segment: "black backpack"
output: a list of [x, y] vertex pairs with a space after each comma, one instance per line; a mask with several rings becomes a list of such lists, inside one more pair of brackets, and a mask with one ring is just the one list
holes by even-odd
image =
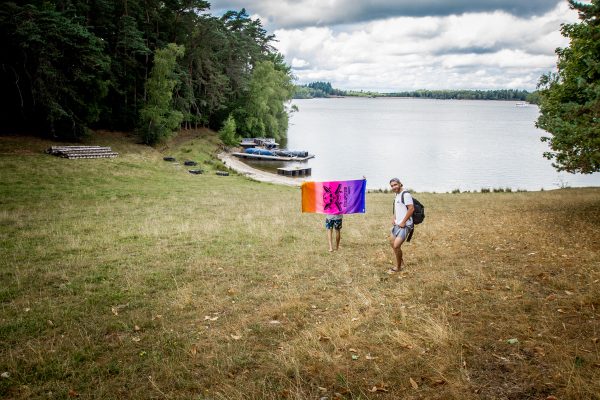
[[[412, 215], [413, 222], [415, 225], [418, 224], [422, 223], [425, 217], [425, 209], [424, 205], [417, 200], [417, 199], [413, 197], [413, 201], [414, 211]], [[407, 191], [403, 191], [401, 195], [401, 200], [404, 205], [404, 194]]]

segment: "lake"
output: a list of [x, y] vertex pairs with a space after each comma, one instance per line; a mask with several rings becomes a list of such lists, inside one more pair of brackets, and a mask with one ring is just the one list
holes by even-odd
[[600, 186], [600, 174], [585, 175], [556, 172], [549, 161], [543, 157], [543, 152], [548, 150], [548, 145], [539, 140], [546, 133], [533, 125], [540, 111], [536, 105], [520, 107], [513, 101], [440, 100], [405, 98], [350, 98], [293, 100], [299, 111], [291, 115], [286, 147], [291, 150], [307, 150], [317, 157], [305, 162], [288, 163], [276, 162], [247, 162], [256, 167], [271, 171], [282, 166], [300, 165], [312, 167], [312, 180], [339, 180], [367, 178], [368, 189], [388, 188], [389, 178], [397, 176], [409, 188], [417, 191], [441, 192], [504, 188], [526, 191], [564, 187]]

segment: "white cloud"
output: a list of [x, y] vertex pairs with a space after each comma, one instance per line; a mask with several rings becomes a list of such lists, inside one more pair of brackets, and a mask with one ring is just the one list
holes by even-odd
[[292, 29], [279, 29], [274, 32], [278, 40], [276, 46], [291, 64], [300, 84], [319, 80], [330, 81], [336, 88], [388, 91], [401, 90], [459, 88], [485, 89], [506, 88], [534, 89], [540, 75], [553, 69], [556, 63], [555, 48], [566, 46], [568, 42], [559, 32], [561, 22], [574, 22], [578, 16], [565, 3], [561, 3], [546, 14], [525, 19], [500, 11], [431, 17], [400, 17], [381, 19], [339, 27], [312, 27]]
[[211, 0], [213, 10], [233, 9], [238, 10], [245, 7], [248, 12], [262, 15], [264, 23], [268, 26], [288, 29], [298, 27], [349, 24], [385, 18], [403, 16], [416, 17], [458, 15], [469, 13], [480, 13], [502, 11], [516, 15], [529, 17], [535, 15], [543, 15], [553, 8], [564, 0], [418, 0], [371, 0], [367, 1], [355, 0]]

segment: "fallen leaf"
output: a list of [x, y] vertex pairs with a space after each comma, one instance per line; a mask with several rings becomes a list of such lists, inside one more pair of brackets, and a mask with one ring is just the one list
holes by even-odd
[[352, 348], [351, 347], [348, 351], [353, 353], [357, 353], [358, 351], [356, 349]]
[[351, 320], [352, 322], [357, 321], [360, 319], [358, 318], [354, 317], [356, 318], [352, 318]]
[[557, 312], [564, 314], [566, 314], [566, 312], [565, 311], [561, 309], [557, 309]]
[[461, 311], [457, 311], [455, 312], [454, 312], [450, 315], [455, 316], [459, 316], [461, 313]]
[[520, 341], [516, 338], [510, 338], [512, 339], [508, 339], [507, 342], [509, 344], [518, 344], [519, 342]]
[[388, 392], [388, 390], [383, 386], [377, 387], [379, 386], [373, 386], [369, 391], [373, 393], [380, 392]]
[[410, 382], [410, 383], [413, 388], [414, 389], [418, 389], [419, 387], [419, 385], [414, 381], [412, 377], [409, 378]]
[[281, 324], [281, 322], [277, 320], [271, 320], [269, 323], [274, 325]]
[[570, 291], [566, 290], [565, 289], [565, 294], [569, 296], [573, 295], [574, 293]]
[[239, 340], [243, 337], [240, 335], [234, 335], [232, 334], [230, 335], [232, 339], [237, 340]]
[[556, 295], [553, 293], [549, 295], [544, 299], [547, 301], [552, 301], [556, 299]]
[[546, 397], [546, 400], [559, 400], [555, 397], [556, 396], [550, 395]]
[[141, 340], [140, 338], [136, 336], [137, 337], [133, 337], [132, 340], [132, 341], [136, 342], [140, 342]]
[[125, 308], [130, 304], [128, 303], [126, 304], [122, 304], [114, 306], [111, 306], [111, 310], [114, 315], [119, 315], [119, 311]]
[[446, 381], [443, 379], [437, 379], [432, 382], [436, 385], [442, 385], [446, 384]]
[[197, 352], [197, 348], [196, 346], [192, 346], [191, 350], [190, 348], [190, 353], [194, 356], [196, 356]]
[[359, 358], [359, 356], [355, 354], [352, 354], [351, 358], [353, 359], [351, 360], [358, 360]]
[[10, 373], [8, 372], [2, 372], [4, 373], [0, 374], [0, 377], [3, 378], [8, 379], [10, 377]]
[[322, 392], [327, 392], [327, 389], [323, 387], [318, 387], [318, 390]]
[[543, 357], [545, 356], [545, 352], [543, 348], [541, 347], [534, 347], [533, 352], [538, 356]]
[[219, 316], [215, 316], [213, 317], [209, 316], [205, 316], [204, 319], [205, 320], [214, 321], [218, 320]]
[[79, 395], [75, 390], [71, 389], [69, 389], [68, 394], [69, 397], [79, 397]]
[[378, 358], [379, 357], [372, 356], [369, 354], [368, 354], [364, 357], [368, 360], [374, 360]]
[[330, 341], [331, 339], [330, 337], [326, 336], [319, 336], [318, 340], [321, 341]]

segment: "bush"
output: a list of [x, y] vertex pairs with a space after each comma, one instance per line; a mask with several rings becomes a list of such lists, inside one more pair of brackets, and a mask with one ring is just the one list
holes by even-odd
[[222, 127], [219, 131], [219, 137], [225, 145], [232, 146], [237, 144], [237, 140], [236, 129], [237, 131], [236, 123], [232, 115], [229, 115]]

